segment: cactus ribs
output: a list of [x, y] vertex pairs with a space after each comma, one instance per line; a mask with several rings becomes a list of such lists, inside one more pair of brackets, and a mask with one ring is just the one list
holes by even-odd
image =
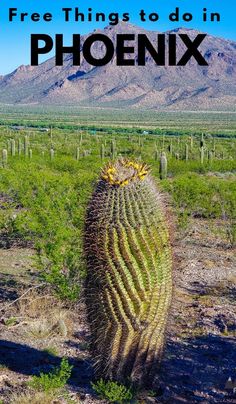
[[155, 379], [163, 349], [165, 331], [172, 293], [172, 257], [168, 231], [163, 211], [160, 194], [150, 174], [148, 167], [139, 161], [117, 160], [106, 165], [96, 186], [87, 210], [85, 229], [84, 247], [87, 264], [87, 279], [85, 291], [88, 315], [92, 336], [91, 346], [95, 360], [95, 368], [99, 376], [123, 382], [128, 379], [136, 385], [151, 385]]

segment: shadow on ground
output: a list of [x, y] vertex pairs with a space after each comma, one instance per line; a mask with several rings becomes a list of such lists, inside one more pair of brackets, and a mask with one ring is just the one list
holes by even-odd
[[[49, 373], [55, 366], [59, 366], [62, 358], [26, 345], [4, 340], [0, 340], [0, 366], [6, 366], [8, 369], [17, 373], [29, 376], [38, 375], [42, 372]], [[92, 366], [90, 362], [86, 360], [71, 358], [67, 358], [72, 366], [73, 364], [73, 372], [68, 384], [78, 386], [82, 389], [88, 387], [93, 376]]]
[[232, 338], [228, 338], [214, 335], [205, 336], [185, 339], [178, 342], [168, 342], [160, 374], [162, 380], [166, 387], [166, 394], [172, 397], [171, 403], [196, 403], [200, 402], [209, 403], [230, 403], [236, 402], [236, 394], [233, 398], [233, 389], [227, 389], [226, 382], [230, 376], [234, 382], [236, 388], [236, 341]]
[[9, 301], [14, 300], [18, 297], [17, 288], [18, 283], [17, 282], [14, 276], [13, 276], [6, 274], [0, 273], [1, 278], [0, 283], [0, 291], [1, 301], [6, 302], [9, 300]]
[[[180, 403], [196, 403], [200, 402], [209, 403], [233, 403], [236, 397], [233, 397], [233, 389], [226, 389], [226, 383], [229, 377], [236, 381], [236, 341], [232, 338], [211, 335], [194, 338], [190, 338], [178, 342], [168, 341], [165, 354], [160, 373], [160, 378], [163, 385], [163, 394], [159, 398], [158, 402], [175, 404]], [[59, 366], [61, 358], [36, 349], [29, 346], [3, 340], [0, 340], [0, 364], [15, 372], [26, 375], [37, 375], [41, 372], [49, 372], [53, 366]], [[70, 363], [74, 366], [73, 372], [69, 384], [82, 391], [90, 389], [90, 382], [93, 376], [92, 366], [91, 362], [81, 359], [72, 359], [68, 358]]]

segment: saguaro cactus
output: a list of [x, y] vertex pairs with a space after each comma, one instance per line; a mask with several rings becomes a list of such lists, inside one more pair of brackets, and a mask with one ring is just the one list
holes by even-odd
[[166, 179], [167, 175], [167, 158], [165, 153], [163, 152], [162, 151], [160, 158], [160, 167], [159, 172], [160, 170], [160, 179]]
[[168, 147], [168, 150], [171, 156], [173, 155], [173, 143], [171, 138], [170, 143]]
[[13, 158], [16, 154], [16, 144], [14, 139], [11, 139], [11, 155]]
[[3, 149], [2, 152], [2, 164], [4, 168], [7, 166], [8, 158], [8, 153], [7, 149]]
[[204, 146], [200, 147], [200, 160], [201, 164], [204, 164], [204, 147], [202, 147]]
[[202, 148], [203, 147], [204, 149], [204, 135], [202, 132], [200, 142], [200, 148]]
[[77, 147], [76, 150], [76, 160], [79, 161], [80, 157], [80, 147]]
[[25, 136], [24, 137], [24, 153], [27, 158], [28, 156], [29, 144], [29, 140], [27, 135]]
[[154, 158], [157, 162], [159, 158], [159, 153], [157, 149], [156, 149], [154, 154]]
[[51, 148], [50, 151], [50, 160], [52, 161], [54, 158], [55, 153], [53, 148]]
[[185, 144], [185, 161], [188, 161], [189, 157], [189, 151], [188, 144]]
[[18, 153], [19, 157], [21, 155], [22, 147], [21, 139], [19, 137], [17, 145]]
[[111, 158], [114, 159], [115, 159], [116, 155], [116, 141], [113, 139], [111, 142]]
[[91, 328], [93, 354], [95, 359], [95, 367], [99, 376], [120, 381], [124, 381], [128, 378], [137, 385], [152, 384], [163, 350], [164, 336], [172, 292], [172, 279], [171, 275], [172, 259], [168, 232], [163, 213], [160, 194], [154, 182], [149, 173], [149, 169], [143, 163], [125, 160], [119, 160], [106, 165], [97, 184], [89, 205], [86, 218], [84, 247], [87, 266], [86, 300], [88, 312], [88, 317]]
[[192, 151], [194, 144], [194, 140], [193, 135], [191, 135], [190, 140], [190, 147], [191, 151]]

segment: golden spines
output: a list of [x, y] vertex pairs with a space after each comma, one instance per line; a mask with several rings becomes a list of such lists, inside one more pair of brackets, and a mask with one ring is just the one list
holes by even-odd
[[150, 171], [147, 165], [139, 162], [122, 159], [115, 162], [111, 162], [102, 170], [101, 178], [107, 182], [111, 185], [123, 187], [128, 185], [132, 182], [136, 180], [143, 180]]

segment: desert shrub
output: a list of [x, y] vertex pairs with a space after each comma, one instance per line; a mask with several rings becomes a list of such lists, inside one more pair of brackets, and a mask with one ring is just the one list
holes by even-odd
[[52, 372], [48, 373], [49, 374], [42, 373], [41, 372], [39, 376], [33, 376], [31, 381], [29, 383], [29, 387], [30, 387], [38, 391], [49, 392], [49, 391], [63, 388], [66, 384], [71, 375], [71, 372], [73, 367], [69, 365], [68, 360], [64, 358], [63, 357], [60, 367], [55, 368]]
[[83, 213], [90, 184], [87, 180], [85, 175], [80, 175], [73, 176], [68, 172], [59, 173], [45, 168], [38, 169], [37, 165], [32, 164], [30, 174], [28, 166], [23, 161], [15, 165], [19, 176], [15, 176], [15, 170], [8, 170], [2, 180], [2, 184], [6, 191], [12, 195], [17, 203], [21, 204], [23, 208], [17, 213], [13, 219], [9, 217], [2, 226], [10, 228], [11, 233], [17, 234], [23, 239], [33, 241], [37, 251], [37, 265], [41, 272], [43, 279], [50, 283], [60, 297], [72, 300], [77, 299], [80, 291], [80, 287], [84, 272], [81, 257], [81, 233], [83, 225]]
[[230, 233], [229, 237], [233, 240], [235, 235], [236, 189], [235, 179], [219, 178], [212, 176], [207, 177], [193, 173], [185, 173], [187, 174], [180, 175], [170, 181], [166, 181], [161, 184], [165, 190], [171, 193], [173, 202], [178, 214], [179, 220], [186, 224], [187, 217], [196, 216], [209, 219], [210, 218], [223, 219], [227, 221]]
[[129, 402], [133, 397], [133, 393], [130, 388], [128, 388], [125, 386], [116, 382], [112, 381], [105, 381], [101, 379], [95, 383], [91, 383], [94, 390], [98, 395], [100, 398], [105, 399], [112, 403], [120, 403]]

